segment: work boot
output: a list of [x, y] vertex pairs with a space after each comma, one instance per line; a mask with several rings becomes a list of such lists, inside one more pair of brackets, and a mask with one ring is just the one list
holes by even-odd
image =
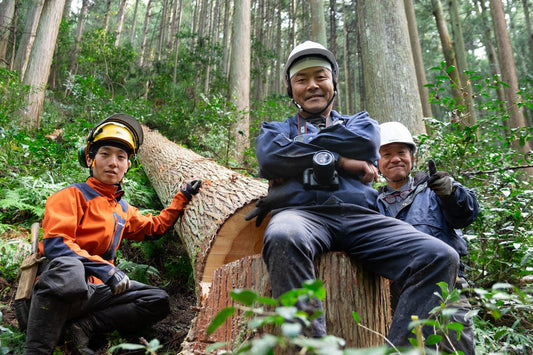
[[26, 338], [26, 355], [31, 355], [44, 354], [48, 355], [52, 354], [60, 338], [62, 330], [68, 315], [68, 308], [62, 300], [53, 296], [39, 295], [34, 294], [32, 298], [28, 319], [27, 333]]
[[65, 338], [69, 351], [76, 355], [91, 355], [96, 353], [88, 347], [92, 336], [94, 333], [94, 326], [92, 321], [88, 318], [82, 318], [71, 323], [66, 327], [65, 334]]

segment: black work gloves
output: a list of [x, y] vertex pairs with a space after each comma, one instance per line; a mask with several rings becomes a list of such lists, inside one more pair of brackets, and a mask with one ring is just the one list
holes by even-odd
[[269, 188], [268, 195], [260, 199], [256, 203], [256, 208], [251, 211], [245, 216], [245, 220], [250, 220], [256, 217], [256, 221], [255, 223], [256, 227], [259, 227], [266, 216], [273, 210], [284, 206], [287, 198], [286, 190], [275, 186]]
[[180, 190], [188, 199], [189, 200], [191, 200], [192, 196], [197, 194], [201, 186], [202, 181], [200, 179], [196, 179], [188, 182], [184, 184], [183, 185]]
[[272, 209], [272, 207], [270, 201], [268, 200], [268, 196], [260, 199], [256, 202], [256, 208], [251, 211], [245, 216], [245, 220], [247, 221], [256, 218], [255, 224], [257, 228], [258, 227], [259, 227], [264, 219]]
[[113, 294], [116, 295], [120, 294], [127, 290], [130, 286], [130, 281], [128, 276], [118, 268], [115, 268], [109, 273], [113, 275], [106, 281], [106, 285], [110, 287]]
[[427, 182], [427, 186], [436, 193], [440, 197], [450, 196], [452, 194], [453, 190], [452, 178], [447, 172], [441, 171], [437, 171], [435, 164], [433, 160], [429, 160], [428, 164], [430, 177]]

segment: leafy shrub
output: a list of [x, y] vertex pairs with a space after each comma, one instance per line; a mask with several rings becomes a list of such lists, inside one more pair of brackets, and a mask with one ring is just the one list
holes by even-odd
[[19, 268], [25, 256], [31, 254], [31, 244], [27, 241], [16, 239], [5, 240], [0, 239], [0, 264], [2, 267], [0, 270], [0, 276], [11, 281], [15, 281], [18, 274]]
[[0, 67], [0, 138], [2, 138], [2, 127], [7, 127], [13, 121], [13, 117], [17, 111], [24, 108], [26, 95], [30, 92], [30, 86], [26, 85], [23, 85], [19, 77], [18, 73]]
[[[533, 319], [530, 299], [526, 300], [523, 295], [533, 274], [533, 190], [531, 186], [531, 178], [527, 176], [527, 168], [531, 169], [532, 157], [521, 152], [521, 146], [533, 137], [533, 127], [509, 128], [509, 115], [503, 103], [495, 99], [493, 91], [505, 84], [495, 78], [487, 79], [471, 74], [472, 85], [477, 90], [475, 103], [479, 116], [476, 124], [470, 127], [465, 125], [457, 118], [462, 108], [445, 95], [446, 78], [446, 74], [436, 77], [436, 82], [430, 85], [432, 102], [438, 104], [448, 112], [448, 118], [426, 120], [429, 134], [419, 136], [421, 161], [426, 158], [435, 160], [439, 169], [448, 171], [457, 180], [475, 192], [480, 206], [480, 215], [472, 225], [465, 229], [465, 236], [469, 244], [469, 253], [464, 259], [468, 279], [474, 284], [477, 290], [493, 289], [504, 282], [514, 291], [506, 295], [500, 291], [479, 291], [479, 318], [475, 318], [476, 324], [483, 327], [477, 333], [480, 346], [495, 351], [506, 349], [511, 353], [520, 353], [519, 349], [531, 348], [530, 342], [523, 340], [520, 335], [530, 336]], [[531, 105], [530, 95], [522, 91], [524, 105]], [[433, 68], [433, 70], [446, 72], [446, 67]], [[502, 311], [503, 317], [497, 314]]]
[[1, 325], [3, 320], [2, 308], [5, 308], [5, 306], [0, 306], [0, 355], [9, 354], [24, 354], [25, 335], [16, 329], [11, 329], [11, 327], [6, 327]]

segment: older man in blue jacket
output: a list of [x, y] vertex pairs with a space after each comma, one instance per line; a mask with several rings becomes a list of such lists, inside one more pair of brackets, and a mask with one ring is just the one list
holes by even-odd
[[[412, 177], [411, 173], [417, 148], [410, 132], [401, 122], [388, 122], [380, 125], [381, 135], [380, 159], [378, 163], [379, 169], [387, 184], [379, 189], [378, 208], [382, 214], [402, 220], [412, 225], [418, 230], [433, 236], [443, 241], [455, 249], [461, 257], [467, 255], [467, 246], [460, 229], [468, 226], [477, 218], [479, 210], [477, 200], [473, 192], [452, 179], [448, 173], [436, 170], [434, 163], [430, 161], [430, 174], [419, 172]], [[461, 294], [459, 302], [449, 305], [457, 310], [451, 317], [451, 321], [460, 322], [464, 327], [458, 340], [456, 335], [452, 334], [441, 344], [448, 354], [459, 350], [466, 354], [475, 354], [474, 336], [472, 319], [468, 317], [471, 306], [465, 294]], [[468, 287], [464, 272], [464, 265], [461, 263], [456, 287], [460, 289]], [[402, 287], [400, 283], [394, 282], [391, 287], [393, 308]]]
[[[410, 346], [408, 338], [414, 334], [407, 328], [413, 314], [425, 320], [432, 308], [438, 305], [438, 298], [433, 294], [439, 290], [437, 283], [444, 281], [452, 287], [457, 277], [459, 266], [459, 255], [453, 248], [441, 241], [421, 232], [404, 222], [378, 214], [376, 205], [377, 193], [370, 183], [377, 179], [377, 164], [380, 139], [379, 126], [365, 111], [352, 116], [342, 115], [332, 109], [337, 90], [338, 65], [333, 54], [320, 44], [308, 41], [294, 48], [290, 54], [284, 70], [288, 94], [297, 108], [297, 113], [283, 122], [264, 122], [256, 142], [256, 154], [260, 170], [260, 176], [270, 181], [268, 196], [258, 202], [257, 208], [246, 219], [257, 217], [257, 225], [270, 210], [273, 214], [265, 231], [262, 255], [268, 269], [274, 298], [301, 285], [304, 281], [315, 279], [314, 259], [320, 254], [332, 250], [344, 251], [374, 272], [404, 285], [388, 336], [391, 342], [400, 346]], [[312, 322], [312, 336], [319, 337], [326, 334], [325, 319], [321, 317]], [[315, 300], [298, 306], [309, 312], [322, 309], [320, 302]], [[427, 335], [432, 329], [425, 329]]]

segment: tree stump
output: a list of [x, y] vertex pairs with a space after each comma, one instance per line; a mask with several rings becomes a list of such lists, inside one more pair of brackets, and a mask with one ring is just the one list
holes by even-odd
[[[249, 288], [262, 295], [270, 296], [270, 285], [266, 268], [260, 256], [264, 231], [269, 219], [265, 219], [258, 229], [253, 221], [244, 221], [245, 214], [254, 208], [254, 202], [268, 193], [267, 182], [237, 173], [170, 141], [156, 131], [144, 127], [144, 142], [137, 156], [163, 205], [167, 206], [184, 182], [197, 178], [202, 179], [202, 187], [174, 226], [181, 239], [193, 265], [199, 311], [192, 324], [181, 354], [205, 354], [205, 348], [213, 342], [226, 341], [236, 343], [248, 336], [242, 315], [234, 318], [209, 337], [204, 332], [213, 318], [222, 308], [233, 304], [228, 292], [237, 288]], [[361, 315], [361, 324], [385, 335], [391, 321], [388, 283], [383, 279], [365, 271], [343, 253], [328, 253], [317, 259], [317, 278], [323, 281], [327, 292], [324, 308], [329, 333], [344, 338], [350, 347], [366, 347], [383, 344], [383, 339], [357, 326], [352, 316], [352, 310]]]
[[[376, 276], [362, 268], [352, 259], [342, 252], [329, 252], [319, 257], [315, 263], [318, 273], [317, 278], [323, 281], [326, 295], [323, 305], [327, 325], [328, 333], [344, 339], [347, 347], [365, 348], [383, 344], [385, 340], [376, 334], [358, 326], [352, 316], [354, 311], [360, 316], [362, 324], [383, 335], [387, 334], [390, 323], [390, 303], [387, 280]], [[266, 267], [260, 255], [252, 255], [227, 264], [215, 270], [210, 292], [193, 323], [187, 339], [182, 345], [182, 354], [205, 354], [206, 347], [215, 342], [226, 341], [229, 349], [243, 341], [254, 336], [246, 326], [248, 320], [242, 313], [238, 313], [228, 320], [214, 333], [209, 336], [206, 335], [206, 330], [216, 314], [225, 307], [233, 306], [234, 302], [229, 296], [228, 291], [239, 288], [251, 289], [262, 296], [271, 297], [270, 283]]]

